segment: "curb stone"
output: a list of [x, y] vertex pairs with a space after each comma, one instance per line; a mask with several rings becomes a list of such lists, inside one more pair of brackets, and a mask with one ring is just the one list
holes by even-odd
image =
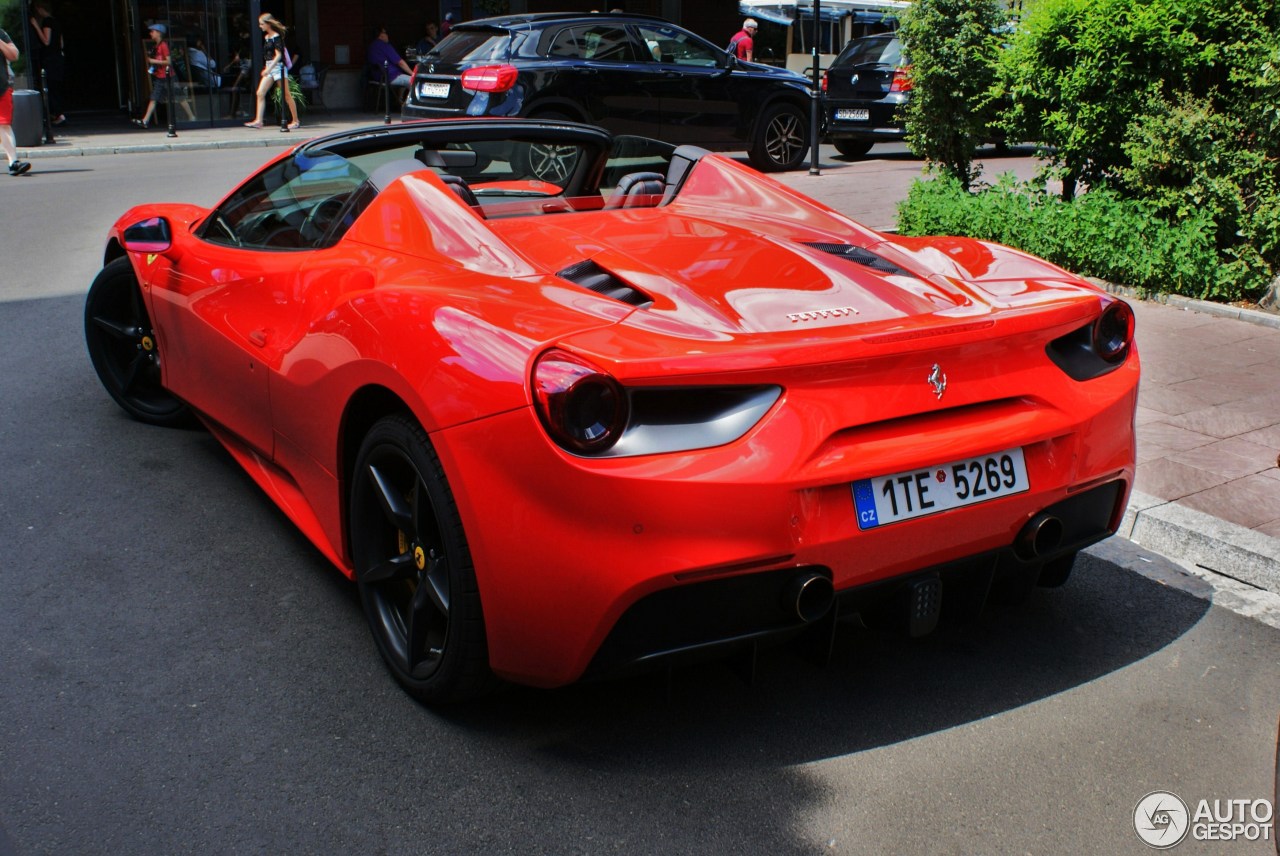
[[1280, 594], [1280, 540], [1176, 503], [1134, 491], [1117, 534], [1145, 548], [1274, 594]]

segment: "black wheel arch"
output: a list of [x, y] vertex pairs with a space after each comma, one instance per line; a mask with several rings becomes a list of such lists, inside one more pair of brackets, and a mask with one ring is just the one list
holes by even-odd
[[795, 107], [808, 117], [810, 100], [806, 93], [798, 90], [794, 92], [776, 92], [755, 106], [754, 110], [743, 113], [744, 125], [739, 130], [739, 135], [742, 140], [749, 145], [754, 138], [759, 124], [768, 113], [776, 106], [784, 103]]
[[542, 96], [526, 106], [525, 110], [521, 114], [522, 118], [537, 118], [548, 113], [556, 113], [563, 114], [568, 120], [588, 124], [596, 124], [579, 103], [562, 96]]
[[352, 562], [350, 535], [346, 522], [349, 518], [350, 487], [356, 463], [363, 440], [375, 424], [389, 416], [400, 414], [417, 421], [410, 406], [396, 393], [384, 386], [370, 385], [357, 390], [347, 402], [340, 424], [338, 446], [337, 472], [339, 476], [340, 499], [343, 539], [341, 547], [344, 557], [348, 563]]

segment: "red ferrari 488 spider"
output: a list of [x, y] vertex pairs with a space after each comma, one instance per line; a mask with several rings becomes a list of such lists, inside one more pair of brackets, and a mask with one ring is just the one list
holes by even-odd
[[1079, 550], [1116, 530], [1134, 477], [1134, 416], [1139, 372], [1130, 307], [1063, 270], [1008, 248], [962, 238], [913, 239], [876, 233], [724, 156], [561, 122], [477, 119], [386, 125], [309, 141], [273, 160], [212, 208], [175, 204], [137, 206], [115, 223], [85, 308], [88, 351], [107, 392], [134, 418], [158, 425], [200, 420], [360, 592], [377, 647], [397, 679], [418, 698], [437, 703], [472, 696], [500, 678], [545, 687], [675, 659], [754, 647], [805, 632], [821, 637], [852, 616], [890, 617], [915, 635], [931, 630], [943, 612], [979, 610], [991, 592], [1063, 583]]

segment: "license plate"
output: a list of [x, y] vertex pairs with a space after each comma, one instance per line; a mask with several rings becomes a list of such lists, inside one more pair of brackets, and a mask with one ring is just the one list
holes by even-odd
[[448, 98], [451, 86], [447, 83], [436, 83], [424, 82], [419, 85], [419, 96], [425, 98]]
[[869, 121], [869, 113], [868, 109], [845, 108], [836, 110], [836, 119], [843, 121]]
[[1004, 451], [922, 469], [856, 481], [852, 486], [859, 527], [864, 530], [1028, 491], [1029, 485], [1022, 448]]

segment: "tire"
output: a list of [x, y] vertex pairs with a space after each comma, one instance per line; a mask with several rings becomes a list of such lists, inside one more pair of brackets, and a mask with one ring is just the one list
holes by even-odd
[[376, 423], [362, 441], [351, 482], [349, 513], [349, 538], [357, 583], [367, 619], [378, 650], [395, 678], [410, 694], [427, 703], [440, 704], [461, 701], [479, 694], [495, 683], [488, 666], [487, 646], [477, 583], [460, 517], [439, 461], [423, 429], [407, 416], [390, 416]]
[[866, 155], [874, 145], [873, 141], [858, 140], [852, 139], [836, 139], [831, 142], [843, 157], [858, 158]]
[[809, 148], [810, 119], [796, 106], [790, 103], [776, 104], [764, 112], [756, 126], [748, 154], [752, 165], [764, 172], [792, 170], [800, 167]]
[[1051, 588], [1060, 587], [1068, 581], [1078, 554], [1073, 552], [1045, 562], [1040, 572], [1037, 582], [1038, 587]]
[[[530, 177], [563, 187], [576, 166], [580, 153], [576, 146], [557, 146], [538, 143], [519, 150], [519, 162], [511, 165], [515, 171], [522, 173], [524, 177]], [[579, 121], [554, 110], [533, 113], [527, 118], [554, 121]]]
[[120, 407], [133, 418], [144, 423], [165, 427], [189, 426], [193, 420], [189, 409], [163, 387], [159, 343], [152, 327], [132, 265], [127, 257], [121, 257], [107, 264], [96, 277], [87, 294], [85, 309], [85, 337], [90, 360], [103, 386]]

